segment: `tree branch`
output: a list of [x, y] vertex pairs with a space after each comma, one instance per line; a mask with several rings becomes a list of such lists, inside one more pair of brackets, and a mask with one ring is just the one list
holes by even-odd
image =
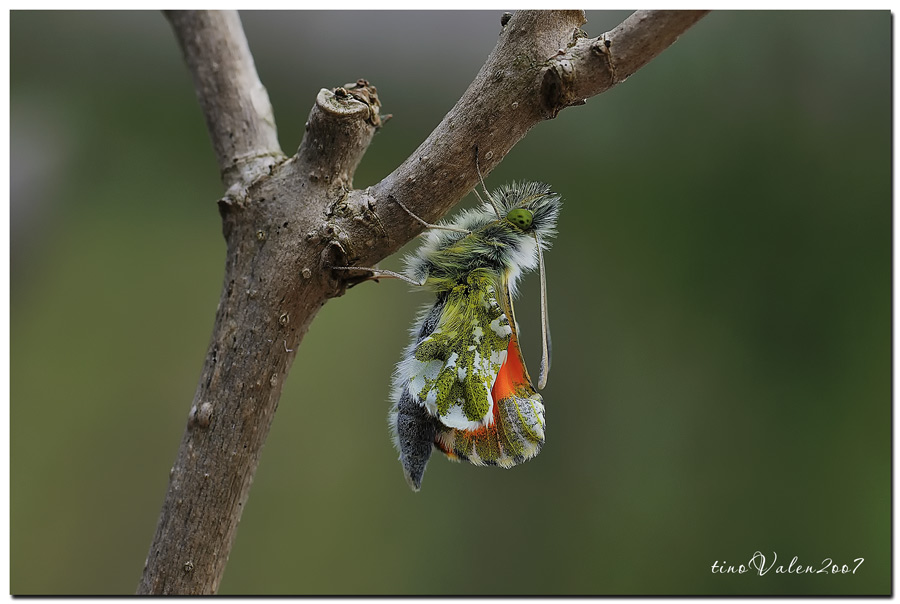
[[331, 266], [373, 265], [402, 246], [424, 228], [393, 200], [398, 200], [427, 221], [435, 221], [477, 183], [476, 148], [482, 170], [489, 172], [535, 124], [622, 81], [667, 46], [702, 15], [652, 11], [637, 13], [613, 31], [591, 41], [579, 30], [585, 19], [580, 11], [522, 11], [508, 21], [493, 52], [461, 99], [417, 150], [383, 181], [365, 190], [352, 190], [353, 173], [380, 123], [377, 91], [366, 80], [318, 93], [297, 155], [281, 162], [268, 98], [258, 81], [237, 17], [229, 13], [171, 13], [170, 18], [190, 66], [228, 192], [219, 204], [227, 247], [225, 279], [210, 344], [138, 591], [143, 594], [205, 594], [217, 591], [245, 501], [295, 352], [319, 308], [329, 299], [342, 294], [351, 279]]
[[594, 39], [580, 38], [572, 48], [554, 58], [546, 71], [541, 85], [546, 111], [554, 117], [565, 106], [583, 104], [585, 99], [603, 92], [623, 81], [675, 42], [680, 35], [710, 11], [636, 11], [614, 29]]
[[173, 28], [193, 78], [195, 89], [215, 151], [223, 183], [227, 189], [236, 183], [248, 184], [284, 157], [278, 143], [274, 116], [266, 89], [259, 80], [256, 70], [238, 14], [234, 11], [166, 11], [165, 14]]
[[248, 190], [234, 191], [219, 202], [227, 248], [225, 279], [211, 340], [178, 455], [170, 473], [169, 486], [138, 590], [140, 594], [209, 594], [217, 591], [237, 528], [290, 365], [314, 315], [334, 291], [334, 283], [318, 279], [324, 255], [332, 249], [331, 243], [307, 236], [307, 225], [323, 223], [323, 210], [350, 180], [375, 131], [377, 105], [325, 91], [321, 92], [307, 122], [307, 133], [298, 155], [274, 168], [272, 177], [257, 180]]
[[384, 225], [387, 236], [379, 238], [374, 245], [362, 250], [353, 242], [370, 240], [374, 236], [348, 221], [339, 222], [340, 229], [349, 234], [348, 255], [342, 264], [370, 266], [393, 253], [424, 229], [390, 198], [398, 199], [418, 216], [432, 223], [443, 215], [479, 182], [474, 154], [477, 147], [481, 169], [486, 176], [536, 123], [555, 117], [564, 107], [584, 104], [586, 99], [618, 85], [667, 47], [709, 11], [638, 11], [613, 30], [591, 40], [579, 29], [585, 22], [582, 11], [519, 11], [508, 21], [493, 52], [463, 96], [416, 151], [384, 180], [364, 191], [352, 191], [344, 202], [350, 217], [375, 210], [378, 225]]

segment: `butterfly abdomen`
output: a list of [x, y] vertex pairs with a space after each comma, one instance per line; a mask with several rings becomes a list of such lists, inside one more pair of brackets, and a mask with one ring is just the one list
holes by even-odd
[[408, 483], [416, 492], [420, 489], [422, 478], [433, 448], [438, 426], [436, 419], [428, 414], [424, 407], [405, 390], [403, 390], [397, 403], [390, 415], [391, 428], [395, 438], [395, 443], [400, 452], [400, 460]]
[[407, 481], [413, 490], [419, 491], [424, 471], [431, 454], [437, 431], [437, 420], [427, 412], [421, 401], [410, 393], [408, 386], [410, 377], [415, 370], [413, 361], [415, 348], [433, 332], [440, 318], [448, 297], [442, 293], [433, 304], [423, 310], [413, 328], [413, 338], [394, 374], [392, 398], [395, 402], [390, 411], [388, 420], [395, 446], [400, 453], [400, 459]]

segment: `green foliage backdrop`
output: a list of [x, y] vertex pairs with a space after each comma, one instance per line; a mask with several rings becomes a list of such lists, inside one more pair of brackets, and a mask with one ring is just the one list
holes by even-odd
[[[566, 199], [557, 243], [546, 258], [555, 362], [545, 392], [549, 441], [539, 457], [513, 470], [474, 468], [433, 458], [419, 494], [408, 491], [385, 428], [389, 379], [415, 312], [429, 297], [397, 282], [366, 283], [324, 307], [297, 353], [220, 591], [229, 594], [888, 594], [891, 587], [891, 15], [886, 12], [713, 12], [656, 60], [614, 90], [537, 127], [487, 180], [490, 187], [515, 178], [549, 181]], [[14, 594], [131, 594], [136, 587], [205, 353], [223, 273], [224, 248], [215, 202], [221, 193], [215, 161], [186, 68], [163, 16], [152, 12], [13, 12], [11, 19], [11, 587]], [[375, 183], [409, 154], [456, 101], [493, 47], [500, 27], [500, 12], [250, 12], [242, 15], [261, 78], [270, 92], [284, 150], [295, 151], [317, 90], [365, 77], [377, 85], [389, 120], [360, 166], [355, 185]], [[802, 566], [866, 558], [855, 574], [713, 574], [712, 563], [746, 564], [756, 550], [786, 566], [795, 555]], [[539, 351], [536, 279], [525, 285], [520, 313], [527, 359], [534, 365]], [[585, 31], [596, 37], [628, 13], [589, 13]], [[399, 255], [381, 266], [401, 268]]]

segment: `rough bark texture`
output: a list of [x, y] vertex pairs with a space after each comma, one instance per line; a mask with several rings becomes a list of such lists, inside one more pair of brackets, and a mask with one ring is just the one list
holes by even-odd
[[353, 277], [330, 266], [373, 265], [398, 249], [424, 228], [391, 200], [396, 198], [425, 220], [434, 221], [460, 200], [477, 182], [476, 148], [482, 170], [486, 175], [535, 124], [622, 81], [666, 47], [705, 13], [640, 10], [608, 34], [589, 40], [579, 28], [585, 21], [581, 11], [524, 11], [515, 14], [504, 27], [496, 47], [467, 91], [438, 127], [406, 161], [381, 182], [365, 190], [352, 189], [353, 173], [380, 123], [376, 89], [362, 79], [355, 85], [319, 92], [297, 154], [286, 160], [278, 147], [269, 99], [259, 80], [236, 13], [198, 12], [167, 13], [192, 73], [227, 192], [219, 204], [227, 246], [225, 279], [210, 344], [138, 591], [142, 594], [209, 594], [217, 591], [242, 511], [295, 352], [319, 308], [329, 299], [342, 294]]
[[199, 103], [204, 115], [226, 188], [246, 179], [247, 174], [259, 175], [268, 167], [285, 158], [278, 144], [273, 112], [266, 90], [259, 80], [238, 14], [232, 11], [170, 11], [165, 13], [178, 35], [178, 40], [192, 76]]

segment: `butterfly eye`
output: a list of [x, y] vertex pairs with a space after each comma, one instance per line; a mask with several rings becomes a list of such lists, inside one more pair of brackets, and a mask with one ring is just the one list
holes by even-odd
[[533, 213], [529, 210], [522, 208], [516, 208], [509, 211], [506, 216], [507, 220], [518, 227], [523, 230], [529, 228], [533, 222]]

